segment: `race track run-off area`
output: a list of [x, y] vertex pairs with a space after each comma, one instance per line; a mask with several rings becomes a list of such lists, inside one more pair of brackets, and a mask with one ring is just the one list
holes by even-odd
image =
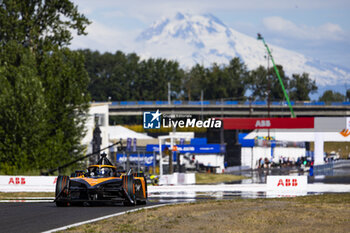
[[[231, 185], [193, 185], [171, 186], [149, 186], [149, 200], [147, 205], [128, 207], [121, 205], [109, 205], [86, 207], [79, 206], [61, 207], [57, 207], [50, 199], [42, 200], [35, 200], [36, 202], [29, 202], [18, 199], [12, 202], [0, 203], [0, 220], [1, 232], [40, 232], [62, 230], [66, 228], [91, 222], [118, 215], [141, 208], [151, 208], [159, 205], [179, 203], [189, 201], [194, 201], [204, 198], [213, 199], [250, 198], [256, 198], [261, 197], [266, 198], [273, 197], [294, 196], [292, 195], [285, 195], [268, 191], [266, 184], [235, 184]], [[328, 193], [339, 193], [350, 192], [350, 185], [344, 184], [308, 184], [305, 193], [297, 193], [294, 195], [304, 195]]]
[[[16, 202], [12, 203], [0, 203], [0, 224], [1, 228], [0, 232], [12, 233], [29, 232], [43, 232], [90, 220], [100, 218], [111, 215], [144, 207], [146, 206], [126, 207], [121, 205], [119, 206], [113, 206], [77, 207], [60, 208], [51, 202], [38, 203], [24, 202]], [[147, 207], [151, 207], [155, 205], [159, 205], [159, 203], [148, 203]]]

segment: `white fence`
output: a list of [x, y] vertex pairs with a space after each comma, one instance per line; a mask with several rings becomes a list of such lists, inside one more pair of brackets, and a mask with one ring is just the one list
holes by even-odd
[[[55, 188], [57, 179], [57, 177], [51, 176], [0, 176], [0, 192], [55, 192]], [[191, 174], [175, 173], [172, 175], [164, 175], [160, 180], [160, 184], [165, 185], [176, 185], [191, 184], [195, 184], [195, 174], [193, 173]]]
[[0, 192], [54, 192], [56, 183], [57, 177], [51, 176], [0, 176]]

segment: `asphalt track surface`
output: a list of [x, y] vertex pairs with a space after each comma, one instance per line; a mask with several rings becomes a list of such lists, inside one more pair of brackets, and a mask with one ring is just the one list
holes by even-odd
[[142, 207], [163, 204], [158, 202], [149, 202], [145, 205], [130, 207], [120, 205], [81, 207], [83, 206], [57, 207], [54, 203], [46, 202], [41, 203], [0, 203], [0, 232], [13, 233], [19, 233], [24, 232], [28, 233], [37, 232], [41, 232], [88, 220], [134, 209]]

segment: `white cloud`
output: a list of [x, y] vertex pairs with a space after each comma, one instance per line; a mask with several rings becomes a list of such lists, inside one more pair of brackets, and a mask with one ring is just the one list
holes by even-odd
[[78, 7], [88, 14], [94, 14], [94, 12], [105, 11], [112, 9], [122, 12], [130, 17], [134, 17], [148, 24], [165, 15], [173, 14], [177, 12], [204, 13], [218, 11], [234, 12], [238, 10], [293, 10], [297, 8], [305, 10], [306, 9], [338, 9], [349, 8], [349, 2], [346, 0], [334, 0], [330, 1], [324, 0], [295, 0], [291, 1], [271, 0], [234, 0], [217, 0], [215, 1], [209, 0], [130, 0], [126, 1], [124, 0], [74, 0]]
[[290, 21], [278, 16], [274, 16], [272, 17], [267, 17], [263, 19], [263, 24], [269, 31], [277, 33], [293, 38], [309, 40], [332, 40], [339, 41], [345, 39], [345, 33], [343, 29], [339, 25], [331, 23], [327, 23], [317, 27], [312, 27], [304, 25], [297, 25], [291, 21]]
[[134, 39], [139, 32], [139, 31], [126, 31], [122, 29], [116, 28], [112, 28], [95, 21], [87, 27], [87, 31], [88, 35], [86, 36], [79, 36], [75, 35], [70, 47], [73, 49], [89, 48], [98, 50], [102, 52], [106, 51], [113, 52], [118, 51], [116, 50], [121, 50], [126, 52], [133, 51], [134, 43]]

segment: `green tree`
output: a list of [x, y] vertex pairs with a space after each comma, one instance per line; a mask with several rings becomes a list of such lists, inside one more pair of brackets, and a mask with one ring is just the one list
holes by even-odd
[[58, 165], [72, 160], [72, 157], [80, 155], [83, 149], [81, 144], [81, 140], [85, 133], [84, 128], [90, 97], [87, 89], [89, 81], [89, 78], [84, 66], [84, 57], [80, 52], [72, 51], [66, 48], [62, 49], [57, 48], [43, 56], [43, 60], [39, 67], [40, 75], [44, 89], [45, 100], [49, 111], [45, 114], [48, 121], [47, 128], [46, 154], [45, 161], [46, 166], [55, 167]]
[[259, 67], [251, 71], [249, 77], [248, 82], [249, 86], [252, 91], [252, 96], [254, 96], [254, 99], [263, 99], [266, 97], [266, 93], [268, 89], [267, 72], [267, 71], [263, 66], [259, 66]]
[[72, 31], [75, 30], [78, 35], [86, 34], [85, 29], [89, 22], [87, 18], [82, 14], [79, 13], [77, 7], [70, 0], [49, 0], [45, 1], [41, 0], [30, 0], [22, 1], [4, 0], [0, 2], [0, 45], [3, 45], [12, 40], [17, 41], [18, 43], [35, 50], [39, 50], [44, 49], [44, 47], [58, 46], [62, 47], [68, 45], [72, 39]]
[[350, 101], [350, 90], [349, 88], [346, 92], [346, 101]]
[[[185, 95], [185, 97], [189, 100], [198, 100], [200, 99], [201, 91], [205, 89], [207, 80], [208, 80], [208, 69], [202, 66], [202, 65], [197, 64], [193, 67], [192, 67], [190, 71], [186, 72], [186, 73], [183, 80], [183, 87]], [[206, 98], [208, 98], [207, 95]]]
[[235, 97], [239, 99], [243, 98], [247, 89], [246, 85], [244, 84], [247, 82], [249, 74], [246, 66], [238, 57], [232, 59], [227, 67], [225, 67], [224, 71], [228, 76], [229, 84], [227, 92], [228, 92], [228, 96], [226, 97]]
[[[128, 60], [127, 56], [122, 52], [118, 51], [114, 54], [108, 52], [101, 54], [98, 51], [92, 52], [89, 50], [80, 51], [84, 54], [85, 60], [85, 67], [89, 74], [90, 80], [89, 84], [88, 89], [92, 96], [92, 100], [99, 101], [107, 101], [109, 97], [113, 100], [124, 100], [129, 99], [130, 95], [129, 90], [129, 83], [136, 77], [134, 77], [136, 69], [136, 65], [130, 65], [130, 63], [135, 63], [135, 61]], [[133, 58], [136, 60], [136, 64], [138, 63], [138, 58]], [[127, 71], [131, 72], [128, 76]]]
[[187, 99], [193, 99], [198, 100], [200, 99], [201, 91], [203, 90], [205, 99], [213, 100], [217, 100], [223, 98], [244, 99], [244, 95], [247, 88], [245, 84], [248, 74], [247, 69], [243, 62], [241, 62], [239, 58], [233, 58], [227, 66], [221, 66], [215, 63], [209, 68], [205, 68], [198, 64], [191, 69], [186, 75], [185, 84], [185, 93], [187, 93]]
[[[271, 100], [275, 100], [279, 101], [280, 100], [284, 100], [284, 94], [278, 78], [275, 71], [274, 70], [272, 66], [269, 70], [269, 74], [271, 85], [270, 84], [271, 92]], [[289, 85], [290, 80], [288, 76], [287, 77], [283, 69], [283, 66], [279, 65], [276, 65], [285, 88], [288, 93], [288, 91], [290, 87], [290, 83]]]
[[[248, 80], [247, 78], [247, 83], [252, 91], [252, 96], [253, 94], [254, 99], [266, 99], [269, 92], [271, 100], [280, 101], [284, 99], [284, 94], [278, 78], [273, 67], [269, 68], [268, 73], [263, 66], [259, 66], [259, 67], [251, 71]], [[290, 79], [285, 73], [281, 65], [276, 65], [283, 83], [288, 92], [290, 84]]]
[[35, 58], [30, 50], [19, 45], [12, 41], [3, 46], [0, 50], [0, 162], [2, 171], [6, 173], [12, 173], [16, 170], [28, 170], [35, 169], [40, 167], [40, 161], [43, 157], [42, 148], [42, 143], [45, 138], [46, 117], [47, 109], [44, 96], [44, 90], [36, 68], [36, 62]]
[[318, 88], [317, 88], [315, 80], [311, 80], [308, 75], [310, 74], [304, 73], [301, 75], [297, 74], [293, 74], [291, 79], [290, 82], [290, 89], [289, 96], [291, 100], [300, 101], [306, 100], [310, 100], [310, 99], [309, 95], [316, 92]]
[[170, 61], [163, 59], [157, 59], [149, 58], [149, 59], [142, 61], [139, 65], [137, 78], [134, 82], [134, 88], [131, 90], [135, 91], [133, 99], [140, 100], [166, 100], [168, 95], [168, 81], [171, 85], [171, 99], [178, 99], [181, 89], [181, 84], [184, 76], [184, 72], [180, 68], [178, 62]]
[[130, 100], [163, 100], [167, 99], [168, 93], [168, 87], [167, 83], [170, 81], [172, 93], [171, 92], [172, 99], [177, 99], [181, 97], [182, 83], [184, 75], [184, 71], [179, 66], [178, 62], [170, 61], [163, 59], [155, 59], [151, 58], [146, 60], [142, 60], [134, 53], [128, 54], [118, 51], [114, 54], [108, 53], [101, 54], [97, 52], [92, 52], [89, 50], [82, 51], [86, 58], [85, 66], [91, 78], [89, 89], [93, 100], [100, 101], [105, 101], [110, 98], [115, 101]]
[[228, 76], [218, 64], [214, 63], [210, 68], [206, 77], [206, 80], [201, 84], [203, 85], [204, 97], [206, 99], [214, 100], [215, 99], [225, 98], [229, 97], [229, 94], [227, 88], [229, 87], [229, 83]]
[[70, 0], [55, 0], [45, 1], [39, 0], [17, 1], [5, 0], [0, 2], [0, 44], [1, 52], [0, 75], [2, 87], [1, 98], [2, 116], [6, 121], [1, 122], [0, 137], [4, 144], [0, 151], [0, 157], [2, 165], [15, 169], [25, 169], [29, 167], [35, 169], [52, 168], [81, 154], [82, 149], [80, 145], [80, 141], [84, 133], [83, 127], [88, 105], [89, 96], [87, 91], [88, 77], [84, 65], [83, 56], [78, 52], [72, 52], [63, 47], [70, 43], [73, 30], [79, 35], [85, 33], [85, 27], [89, 23], [85, 16], [79, 13], [76, 6]]
[[330, 90], [326, 90], [323, 94], [319, 99], [319, 101], [330, 102], [340, 102], [344, 101], [345, 97], [344, 95], [338, 92], [337, 92]]

